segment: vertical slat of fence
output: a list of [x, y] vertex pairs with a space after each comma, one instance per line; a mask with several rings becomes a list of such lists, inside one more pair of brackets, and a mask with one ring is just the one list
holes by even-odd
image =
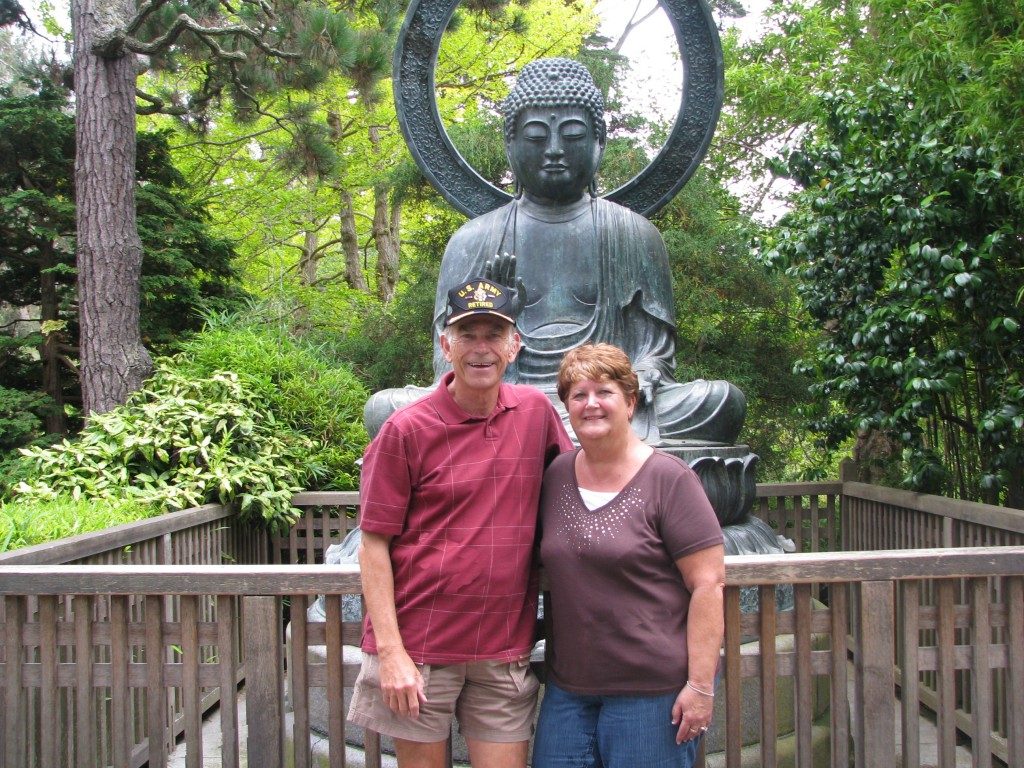
[[[5, 673], [0, 678], [0, 760], [2, 765], [6, 763], [4, 752], [4, 738], [7, 734], [6, 724], [7, 720], [7, 714], [6, 695], [7, 687], [5, 666]], [[5, 642], [0, 644], [0, 662], [6, 663], [8, 655], [6, 640], [8, 627], [6, 619], [7, 605], [7, 598], [0, 600], [0, 636]]]
[[740, 766], [742, 738], [742, 691], [740, 605], [740, 587], [727, 587], [725, 591], [725, 670], [726, 684], [725, 688], [726, 702], [725, 745], [726, 765]]
[[820, 521], [819, 498], [815, 493], [809, 496], [809, 519], [810, 524], [809, 529], [810, 545], [807, 551], [814, 552], [820, 551]]
[[183, 595], [180, 600], [181, 662], [182, 666], [182, 696], [186, 750], [186, 768], [200, 768], [203, 764], [202, 721], [201, 694], [199, 680], [198, 608], [197, 603], [198, 598], [194, 595]]
[[129, 695], [128, 680], [129, 647], [127, 619], [128, 615], [128, 597], [124, 595], [113, 595], [110, 599], [110, 619], [111, 641], [110, 651], [111, 669], [111, 754], [114, 768], [128, 768], [128, 759], [133, 745], [130, 743], [128, 721], [128, 699]]
[[47, 766], [58, 766], [57, 744], [58, 730], [55, 726], [57, 722], [57, 680], [56, 597], [52, 596], [39, 597], [39, 609], [38, 620], [39, 632], [40, 692], [40, 754], [41, 764]]
[[955, 583], [949, 579], [942, 579], [937, 582], [938, 613], [937, 640], [939, 655], [939, 668], [936, 680], [938, 686], [937, 721], [938, 755], [940, 768], [953, 768], [955, 764], [956, 731], [955, 638]]
[[903, 766], [920, 766], [919, 718], [920, 714], [919, 671], [918, 667], [920, 608], [919, 582], [915, 580], [900, 583], [901, 619], [902, 645], [900, 659], [901, 704], [900, 708]]
[[163, 597], [156, 595], [150, 595], [145, 597], [145, 624], [146, 642], [145, 649], [147, 696], [147, 721], [149, 764], [150, 768], [164, 768], [167, 763], [165, 727], [167, 719], [166, 696], [164, 688], [163, 662], [164, 652], [162, 619], [163, 611]]
[[848, 681], [847, 643], [848, 625], [848, 586], [844, 584], [832, 584], [829, 591], [831, 628], [831, 687], [830, 691], [831, 743], [832, 766], [836, 768], [850, 766], [849, 746], [850, 732]]
[[[299, 525], [294, 525], [289, 528], [288, 537], [288, 563], [294, 564], [298, 562], [298, 535]], [[303, 518], [307, 518], [312, 513], [307, 509], [304, 513]]]
[[17, 768], [25, 749], [23, 694], [23, 657], [22, 638], [25, 610], [25, 598], [17, 596], [8, 596], [5, 600], [5, 646], [7, 650], [5, 663], [4, 740], [4, 756], [6, 768]]
[[381, 739], [380, 734], [369, 729], [364, 729], [364, 738], [365, 768], [382, 768], [382, 760]]
[[293, 596], [292, 601], [291, 619], [290, 657], [288, 664], [289, 678], [293, 716], [293, 727], [292, 736], [295, 768], [309, 768], [311, 755], [309, 738], [310, 726], [308, 664], [307, 596]]
[[328, 734], [330, 743], [329, 756], [329, 768], [344, 768], [345, 760], [345, 727], [342, 628], [342, 597], [338, 595], [330, 595], [325, 598], [326, 608], [326, 643], [327, 665]]
[[760, 620], [759, 635], [761, 655], [760, 685], [761, 703], [761, 765], [772, 766], [776, 765], [776, 747], [778, 730], [777, 713], [777, 682], [776, 629], [776, 589], [772, 584], [758, 587], [759, 610]]
[[[318, 562], [316, 555], [317, 543], [316, 529], [314, 515], [308, 510], [305, 519], [305, 531], [306, 541], [305, 562], [309, 564], [314, 564]], [[319, 516], [321, 521], [325, 520], [326, 516], [325, 508], [319, 508]]]
[[92, 619], [94, 599], [90, 596], [78, 595], [73, 598], [72, 606], [74, 614], [75, 640], [75, 734], [76, 758], [75, 765], [79, 768], [90, 768], [96, 764], [96, 744], [94, 727], [96, 714], [93, 666], [94, 653], [92, 634]]
[[802, 524], [804, 518], [803, 511], [803, 496], [796, 495], [791, 498], [792, 507], [787, 511], [786, 518], [786, 535], [792, 539], [796, 545], [797, 551], [804, 551], [804, 541], [805, 531]]
[[1019, 649], [1024, 648], [1024, 576], [1013, 576], [1006, 579], [1007, 630], [1008, 656], [1007, 685], [1008, 693], [1008, 717], [1007, 754], [1018, 761], [1024, 757], [1024, 710], [1024, 653], [1020, 653]]
[[840, 496], [836, 494], [829, 494], [827, 504], [827, 526], [829, 549], [834, 552], [840, 550], [839, 516], [841, 513], [841, 507]]
[[246, 662], [247, 712], [247, 754], [263, 756], [266, 765], [283, 765], [285, 756], [282, 653], [280, 610], [280, 599], [270, 596], [244, 597], [243, 607]]
[[811, 619], [811, 586], [807, 584], [794, 585], [795, 638], [796, 664], [795, 676], [796, 704], [795, 720], [796, 728], [797, 768], [813, 768], [813, 751], [812, 730], [814, 722], [813, 689], [814, 673], [812, 668]]
[[218, 595], [217, 600], [217, 632], [221, 719], [222, 768], [236, 768], [240, 765], [239, 714], [237, 695], [237, 673], [238, 665], [236, 608], [238, 604], [236, 597], [232, 595]]
[[976, 578], [971, 581], [972, 588], [973, 618], [973, 659], [971, 672], [973, 693], [973, 710], [972, 714], [973, 736], [972, 750], [975, 755], [975, 768], [990, 768], [992, 747], [991, 743], [993, 702], [992, 695], [991, 652], [991, 629], [988, 580], [984, 578]]
[[892, 631], [894, 616], [892, 583], [883, 581], [866, 581], [861, 584], [858, 604], [858, 641], [855, 685], [858, 691], [859, 713], [856, 741], [859, 747], [856, 763], [857, 768], [871, 768], [891, 765], [895, 754], [895, 739], [894, 722], [895, 704]]

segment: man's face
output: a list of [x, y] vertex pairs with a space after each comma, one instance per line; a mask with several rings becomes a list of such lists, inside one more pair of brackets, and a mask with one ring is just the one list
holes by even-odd
[[499, 318], [486, 315], [478, 315], [466, 318], [455, 323], [446, 334], [442, 334], [440, 342], [446, 360], [451, 363], [457, 382], [472, 389], [482, 390], [497, 388], [507, 367], [515, 358], [519, 348], [519, 335], [512, 332], [512, 324]]
[[543, 202], [566, 203], [580, 199], [596, 174], [603, 150], [603, 143], [599, 140], [586, 110], [581, 107], [555, 107], [551, 108], [527, 108], [517, 116], [514, 137], [505, 144], [513, 172], [527, 193]]

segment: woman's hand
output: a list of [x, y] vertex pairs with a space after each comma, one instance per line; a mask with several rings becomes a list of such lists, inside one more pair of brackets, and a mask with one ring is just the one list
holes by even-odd
[[681, 744], [698, 737], [707, 730], [712, 720], [714, 707], [714, 698], [698, 692], [687, 685], [680, 692], [676, 698], [672, 711], [672, 725], [678, 725], [676, 737], [676, 743]]

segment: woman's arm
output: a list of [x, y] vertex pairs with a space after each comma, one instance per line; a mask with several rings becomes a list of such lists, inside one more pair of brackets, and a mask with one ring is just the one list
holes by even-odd
[[724, 587], [725, 583], [724, 546], [717, 545], [685, 556], [676, 561], [686, 587], [691, 594], [687, 618], [688, 681], [678, 696], [672, 711], [672, 724], [678, 723], [677, 742], [687, 741], [701, 734], [710, 723], [713, 715], [715, 675], [718, 667], [724, 632]]

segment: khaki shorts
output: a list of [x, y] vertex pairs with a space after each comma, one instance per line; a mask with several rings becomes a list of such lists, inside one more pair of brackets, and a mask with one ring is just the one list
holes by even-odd
[[427, 702], [421, 703], [419, 718], [405, 717], [391, 710], [383, 700], [381, 692], [379, 659], [377, 655], [363, 653], [362, 667], [355, 683], [348, 718], [353, 723], [391, 737], [424, 743], [444, 741], [448, 738], [454, 718], [458, 720], [460, 733], [466, 738], [487, 742], [510, 743], [528, 740], [532, 735], [539, 683], [526, 660], [510, 663], [502, 661], [480, 661], [449, 665], [417, 665], [424, 679]]

